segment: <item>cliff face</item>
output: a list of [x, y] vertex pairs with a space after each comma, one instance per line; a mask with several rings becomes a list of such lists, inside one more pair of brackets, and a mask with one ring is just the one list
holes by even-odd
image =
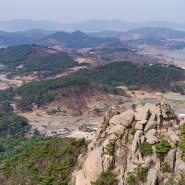
[[[176, 117], [173, 111], [169, 105], [163, 102], [156, 105], [150, 104], [138, 105], [135, 110], [128, 110], [120, 114], [113, 111], [110, 111], [105, 114], [103, 121], [97, 132], [95, 137], [88, 147], [88, 152], [85, 156], [80, 155], [78, 159], [78, 170], [73, 172], [73, 179], [71, 180], [71, 184], [80, 185], [89, 185], [97, 180], [102, 172], [110, 170], [116, 175], [117, 183], [118, 185], [133, 184], [143, 184], [150, 185], [165, 184], [169, 183], [174, 184], [183, 183], [183, 174], [185, 174], [185, 163], [181, 159], [181, 152], [177, 146], [180, 142], [180, 132], [179, 130], [181, 125], [176, 122]], [[138, 171], [143, 171], [143, 173], [138, 173]], [[144, 178], [141, 178], [145, 172]]]

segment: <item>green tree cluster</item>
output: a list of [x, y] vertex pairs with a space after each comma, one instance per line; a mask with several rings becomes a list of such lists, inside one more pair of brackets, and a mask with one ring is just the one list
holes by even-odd
[[145, 181], [146, 183], [148, 171], [147, 168], [145, 168], [140, 165], [138, 165], [134, 170], [134, 172], [129, 172], [126, 179], [127, 184], [129, 185], [144, 184]]
[[109, 170], [105, 172], [103, 172], [101, 173], [99, 178], [94, 182], [90, 183], [93, 185], [117, 185], [116, 174], [115, 174]]
[[62, 53], [54, 54], [49, 54], [45, 56], [38, 56], [29, 58], [22, 61], [23, 68], [19, 68], [13, 71], [8, 76], [8, 78], [12, 78], [12, 76], [19, 75], [26, 75], [30, 74], [35, 71], [38, 72], [38, 76], [40, 79], [44, 79], [48, 77], [55, 76], [69, 69], [74, 67], [83, 65], [84, 64], [80, 64], [69, 56], [67, 53], [61, 52]]
[[107, 145], [106, 144], [105, 150], [105, 154], [112, 155], [114, 155], [115, 151], [117, 147], [116, 144], [116, 140], [115, 139], [111, 139]]
[[26, 75], [30, 74], [35, 71], [38, 72], [38, 76], [41, 80], [47, 77], [54, 76], [69, 69], [73, 67], [84, 65], [86, 65], [87, 64], [83, 63], [80, 64], [71, 57], [67, 54], [69, 53], [63, 52], [49, 53], [45, 47], [43, 47], [35, 45], [23, 44], [25, 45], [21, 45], [7, 48], [8, 49], [0, 49], [0, 61], [4, 66], [3, 71], [7, 72], [11, 72], [6, 77], [11, 78], [16, 75]]
[[180, 69], [173, 66], [165, 66], [157, 64], [151, 66], [147, 65], [137, 65], [130, 62], [113, 62], [107, 65], [99, 66], [89, 70], [87, 69], [81, 70], [70, 75], [58, 78], [36, 82], [31, 83], [24, 85], [16, 90], [16, 94], [20, 95], [21, 99], [17, 101], [17, 105], [20, 110], [31, 110], [31, 105], [36, 104], [39, 106], [54, 100], [55, 96], [55, 90], [71, 86], [85, 87], [89, 87], [90, 84], [94, 84], [95, 89], [100, 89], [104, 92], [115, 94], [124, 94], [123, 90], [113, 87], [116, 85], [122, 85], [135, 86], [148, 85], [154, 88], [163, 88], [167, 87], [170, 82], [175, 81], [181, 78], [183, 71]]
[[166, 162], [164, 162], [161, 166], [160, 170], [164, 173], [165, 172], [170, 172], [171, 170], [171, 169], [168, 163]]
[[163, 157], [167, 152], [168, 154], [168, 150], [169, 151], [171, 147], [169, 142], [163, 139], [161, 139], [159, 143], [156, 144], [156, 155], [159, 157]]
[[14, 95], [14, 91], [12, 87], [8, 88], [8, 89], [0, 91], [0, 138], [13, 137], [20, 137], [24, 136], [25, 130], [28, 126], [28, 122], [27, 119], [14, 113], [13, 110], [12, 106], [10, 105], [10, 101], [13, 97]]
[[184, 162], [185, 160], [185, 123], [184, 123], [181, 128], [180, 130], [181, 136], [181, 143], [178, 145], [181, 150], [181, 157]]
[[146, 142], [141, 143], [138, 148], [139, 148], [139, 150], [143, 155], [147, 155], [152, 153], [153, 151], [152, 149], [152, 145], [145, 141]]
[[22, 45], [11, 47], [10, 47], [7, 49], [1, 49], [0, 52], [0, 63], [4, 64], [6, 66], [7, 70], [11, 70], [12, 71], [16, 67], [22, 64], [22, 60], [23, 61], [27, 58], [30, 53], [34, 52], [34, 49], [32, 45], [30, 45], [24, 44], [26, 45]]
[[33, 146], [36, 143], [42, 141], [46, 141], [52, 139], [49, 137], [45, 138], [37, 136], [35, 136], [31, 138], [20, 137], [14, 138], [1, 138], [0, 141], [0, 163], [1, 165], [4, 160], [11, 158], [16, 155], [20, 153], [26, 149]]
[[63, 138], [64, 139], [57, 138], [46, 140], [47, 141], [38, 142], [33, 146], [25, 150], [21, 153], [10, 158], [4, 161], [3, 162], [0, 169], [0, 173], [2, 177], [5, 177], [6, 183], [12, 185], [17, 184], [48, 185], [53, 184], [51, 185], [56, 185], [60, 184], [67, 185], [69, 182], [71, 173], [77, 161], [78, 156], [86, 147], [84, 140], [77, 141], [73, 139]]
[[126, 61], [121, 61], [119, 62], [112, 62], [108, 64], [100, 66], [98, 66], [93, 69], [88, 70], [86, 69], [80, 71], [77, 73], [87, 77], [88, 77], [92, 80], [99, 83], [111, 85], [116, 86], [120, 85], [124, 85], [134, 87], [139, 87], [143, 85], [147, 85], [154, 89], [159, 89], [170, 88], [169, 84], [174, 81], [176, 81], [183, 78], [183, 70], [174, 66], [169, 65], [171, 66], [161, 64], [147, 65], [149, 64], [142, 65], [136, 64]]
[[76, 87], [74, 86], [79, 86], [84, 88], [88, 86], [89, 86], [90, 83], [89, 80], [83, 77], [81, 77], [73, 75], [70, 75], [62, 77], [48, 80], [47, 80], [29, 83], [20, 87], [17, 89], [16, 89], [15, 93], [21, 96], [21, 99], [17, 101], [17, 106], [20, 110], [24, 111], [25, 110], [31, 110], [31, 105], [36, 104], [39, 106], [44, 104], [48, 102], [50, 102], [54, 100], [55, 96], [54, 90], [55, 90], [68, 87], [71, 86]]

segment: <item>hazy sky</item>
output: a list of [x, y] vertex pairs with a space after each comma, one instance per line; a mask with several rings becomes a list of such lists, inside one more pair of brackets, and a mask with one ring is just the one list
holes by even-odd
[[162, 21], [181, 22], [185, 22], [185, 0], [0, 0], [0, 21], [4, 21], [14, 19], [21, 19], [44, 20], [51, 20], [62, 23], [77, 22], [93, 19], [98, 19], [113, 20], [117, 19], [127, 21], [137, 22], [142, 21]]

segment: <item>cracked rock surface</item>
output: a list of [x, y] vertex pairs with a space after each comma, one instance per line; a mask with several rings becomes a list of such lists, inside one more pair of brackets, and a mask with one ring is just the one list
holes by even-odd
[[[133, 111], [131, 109], [119, 114], [113, 110], [106, 113], [102, 122], [93, 140], [88, 147], [88, 151], [85, 155], [81, 156], [78, 165], [82, 168], [73, 172], [73, 177], [70, 184], [73, 185], [91, 185], [91, 182], [95, 182], [103, 171], [112, 170], [117, 175], [118, 185], [127, 185], [126, 180], [128, 173], [133, 171], [139, 164], [148, 169], [147, 170], [147, 181], [143, 184], [150, 185], [165, 184], [169, 178], [173, 178], [174, 182], [178, 182], [181, 174], [185, 174], [185, 163], [181, 159], [181, 152], [177, 146], [180, 141], [179, 129], [177, 129], [176, 116], [172, 108], [166, 102], [162, 102], [155, 105], [148, 103], [143, 106], [139, 104]], [[155, 145], [162, 139], [167, 140], [170, 144], [170, 150], [161, 158], [155, 154]], [[153, 152], [148, 155], [142, 155], [139, 149], [139, 145], [146, 141], [152, 146]], [[161, 169], [165, 162], [170, 166], [170, 171], [166, 172], [162, 172]], [[177, 128], [181, 128], [179, 124]], [[132, 132], [134, 128], [134, 133]]]

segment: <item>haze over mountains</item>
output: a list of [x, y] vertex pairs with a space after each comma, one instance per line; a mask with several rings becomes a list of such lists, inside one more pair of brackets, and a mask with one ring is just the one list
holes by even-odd
[[[32, 30], [24, 31], [9, 32], [5, 31], [0, 31], [0, 47], [7, 47], [19, 45], [24, 44], [36, 44], [48, 47], [56, 47], [63, 50], [80, 49], [84, 48], [109, 47], [119, 47], [117, 48], [124, 47], [128, 47], [128, 45], [135, 48], [135, 44], [139, 45], [144, 44], [158, 46], [163, 46], [167, 49], [182, 49], [184, 46], [185, 35], [185, 31], [174, 30], [167, 28], [143, 27], [145, 28], [141, 28], [127, 31], [107, 31], [97, 32], [85, 33], [81, 31], [68, 32], [59, 30], [52, 31], [48, 31], [36, 29]], [[166, 46], [171, 46], [167, 48]]]
[[7, 0], [1, 2], [0, 33], [0, 185], [28, 184], [33, 185], [185, 185], [185, 27], [185, 1], [163, 0], [150, 1], [144, 0], [110, 1], [102, 0], [86, 1], [82, 0], [74, 1], [55, 0], [51, 1], [37, 0], [28, 1], [20, 0]]
[[185, 30], [185, 23], [175, 23], [163, 21], [157, 22], [129, 22], [118, 20], [92, 20], [76, 23], [72, 23], [64, 24], [56, 22], [40, 20], [40, 21], [29, 20], [17, 19], [18, 20], [2, 21], [0, 23], [0, 30], [9, 31], [24, 31], [34, 29], [41, 29], [50, 31], [53, 30], [57, 30], [74, 31], [78, 30], [86, 32], [90, 32], [111, 31], [125, 31], [133, 29], [136, 29], [144, 27], [165, 27], [173, 29], [181, 30]]

